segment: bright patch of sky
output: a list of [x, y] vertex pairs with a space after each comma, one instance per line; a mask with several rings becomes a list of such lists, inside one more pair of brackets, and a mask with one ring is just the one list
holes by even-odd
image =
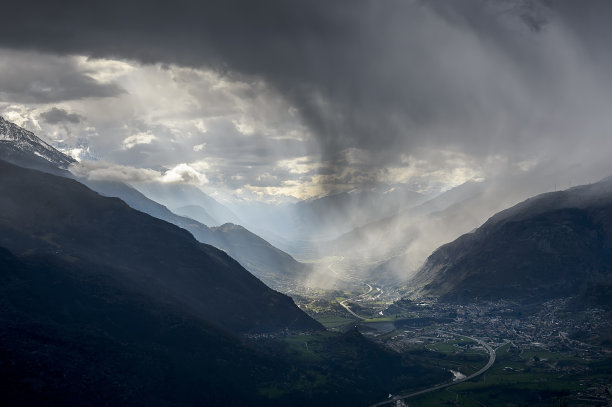
[[[372, 182], [401, 183], [432, 180], [436, 184], [456, 185], [477, 175], [477, 170], [469, 168], [469, 163], [462, 162], [460, 168], [443, 168], [433, 171], [411, 160], [381, 171], [365, 171], [359, 167], [368, 164], [368, 152], [357, 148], [344, 149], [335, 162], [322, 160], [316, 140], [301, 121], [296, 109], [261, 81], [247, 82], [229, 78], [208, 70], [158, 64], [146, 65], [131, 61], [88, 58], [83, 56], [61, 57], [30, 52], [1, 50], [0, 57], [3, 66], [15, 69], [26, 63], [34, 64], [34, 73], [45, 72], [46, 65], [51, 71], [42, 76], [49, 81], [49, 101], [34, 101], [4, 93], [0, 101], [0, 114], [12, 121], [31, 130], [80, 162], [77, 173], [95, 179], [111, 179], [133, 182], [151, 181], [192, 183], [211, 191], [241, 199], [278, 202], [312, 198], [330, 193], [351, 190]], [[67, 90], [52, 81], [59, 68], [66, 74], [85, 77], [85, 87], [73, 86], [70, 97], [66, 97]], [[27, 94], [28, 89], [15, 89], [14, 94]], [[114, 89], [113, 93], [100, 93], [99, 89]], [[22, 78], [23, 86], [35, 78]], [[55, 120], [47, 120], [52, 109]], [[88, 162], [93, 156], [98, 162]]]

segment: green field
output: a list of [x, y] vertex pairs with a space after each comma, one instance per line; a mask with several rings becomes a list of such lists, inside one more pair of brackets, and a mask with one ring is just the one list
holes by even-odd
[[313, 315], [314, 318], [328, 329], [334, 329], [343, 328], [351, 326], [356, 322], [356, 318], [352, 318], [348, 316], [343, 316], [335, 314], [327, 313], [321, 313]]
[[[610, 358], [603, 362], [590, 362], [566, 353], [556, 353], [537, 350], [530, 350], [519, 353], [515, 348], [513, 352], [509, 343], [497, 350], [497, 360], [490, 370], [478, 378], [446, 389], [409, 399], [410, 406], [419, 407], [447, 405], [462, 406], [528, 406], [533, 405], [546, 406], [599, 405], [599, 403], [577, 398], [577, 393], [594, 386], [610, 384], [612, 362]], [[562, 368], [567, 366], [578, 369], [588, 369], [589, 375]]]

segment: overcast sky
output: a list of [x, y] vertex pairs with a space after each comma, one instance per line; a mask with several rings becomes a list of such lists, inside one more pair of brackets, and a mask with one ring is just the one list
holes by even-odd
[[241, 198], [271, 200], [298, 199], [378, 184], [406, 183], [423, 190], [434, 185], [453, 186], [470, 179], [487, 178], [499, 174], [545, 170], [574, 183], [592, 181], [612, 173], [612, 1], [373, 0], [231, 1], [21, 1], [4, 6], [0, 34], [0, 113], [82, 159], [82, 172], [94, 178], [191, 182]]

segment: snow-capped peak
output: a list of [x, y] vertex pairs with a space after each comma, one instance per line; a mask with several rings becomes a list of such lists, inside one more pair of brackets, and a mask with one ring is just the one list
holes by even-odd
[[50, 162], [61, 168], [66, 168], [76, 160], [62, 153], [45, 142], [31, 132], [13, 123], [6, 120], [0, 115], [0, 146], [6, 145], [22, 152], [29, 153], [45, 159]]

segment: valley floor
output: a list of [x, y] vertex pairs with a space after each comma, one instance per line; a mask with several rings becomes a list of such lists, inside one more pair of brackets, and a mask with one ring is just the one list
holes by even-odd
[[[454, 373], [455, 383], [451, 379], [438, 385], [403, 391], [376, 404], [422, 406], [452, 405], [457, 406], [525, 406], [532, 405], [555, 406], [606, 406], [612, 404], [612, 319], [609, 311], [590, 307], [579, 312], [569, 312], [571, 299], [553, 300], [536, 307], [527, 307], [507, 301], [489, 302], [462, 305], [441, 303], [432, 300], [417, 302], [402, 300], [391, 303], [392, 293], [382, 301], [378, 292], [388, 290], [370, 282], [354, 280], [333, 290], [316, 290], [294, 297], [300, 307], [331, 330], [344, 331], [356, 326], [364, 336], [387, 347], [424, 366], [434, 366]], [[490, 356], [487, 347], [495, 350], [495, 361], [486, 372], [470, 380], [457, 380], [458, 377], [469, 376], [486, 366]], [[425, 389], [436, 390], [397, 400], [403, 396]]]

